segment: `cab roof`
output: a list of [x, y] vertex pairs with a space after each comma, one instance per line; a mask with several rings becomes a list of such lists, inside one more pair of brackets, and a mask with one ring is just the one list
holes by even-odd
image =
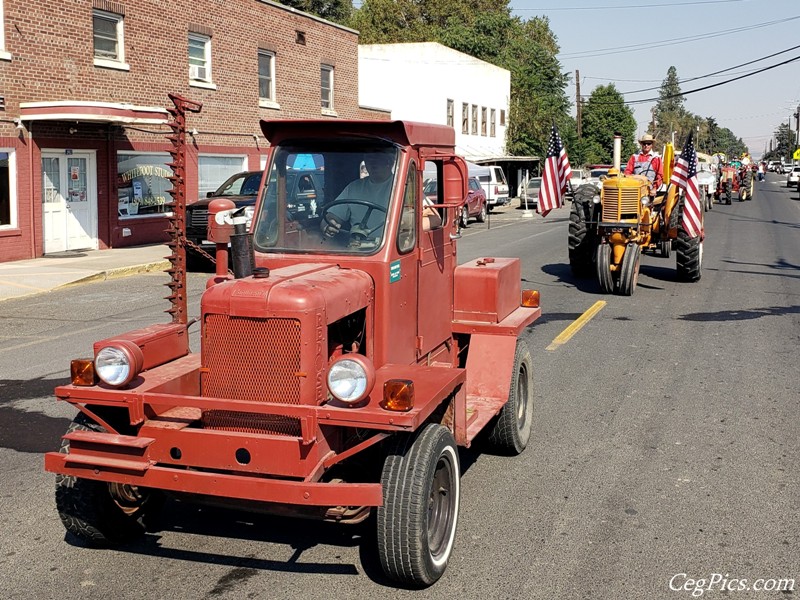
[[261, 120], [261, 128], [264, 135], [271, 145], [279, 144], [286, 140], [295, 140], [299, 138], [319, 138], [360, 137], [389, 140], [400, 145], [435, 147], [454, 150], [455, 142], [455, 130], [448, 126], [409, 121], [328, 120]]

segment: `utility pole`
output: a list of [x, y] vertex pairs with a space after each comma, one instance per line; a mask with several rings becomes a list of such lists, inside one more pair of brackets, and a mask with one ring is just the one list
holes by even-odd
[[796, 121], [796, 145], [800, 145], [800, 105], [798, 105], [797, 110], [794, 114], [793, 116], [795, 117]]
[[576, 108], [577, 112], [576, 116], [577, 126], [577, 136], [579, 140], [582, 138], [582, 101], [580, 93], [580, 79], [579, 70], [575, 70], [576, 94]]

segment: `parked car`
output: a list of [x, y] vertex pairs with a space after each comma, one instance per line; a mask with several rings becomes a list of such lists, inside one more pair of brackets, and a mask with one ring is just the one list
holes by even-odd
[[493, 207], [505, 205], [509, 202], [509, 187], [503, 171], [501, 167], [496, 165], [478, 166], [476, 165], [470, 169], [469, 175], [477, 177], [485, 193], [487, 206], [488, 210], [491, 211]]
[[[460, 227], [467, 227], [470, 218], [475, 218], [477, 222], [481, 223], [485, 222], [488, 210], [485, 193], [477, 177], [469, 177], [467, 198], [459, 216], [459, 223]], [[434, 177], [428, 177], [424, 182], [423, 189], [423, 193], [426, 199], [432, 204], [436, 204], [440, 203], [438, 196], [438, 180]]]
[[788, 171], [787, 180], [787, 187], [791, 187], [793, 186], [798, 187], [798, 183], [800, 182], [800, 166], [794, 166]]
[[606, 166], [594, 166], [590, 169], [588, 178], [584, 180], [584, 183], [590, 183], [598, 187], [602, 187], [602, 181], [606, 178], [611, 167], [610, 164]]
[[527, 208], [530, 204], [534, 207], [538, 206], [538, 199], [542, 178], [540, 177], [530, 177], [527, 182], [527, 186], [524, 182], [520, 184], [519, 189], [520, 206]]
[[224, 198], [233, 201], [237, 207], [244, 207], [248, 222], [248, 227], [252, 218], [256, 199], [263, 171], [246, 171], [235, 174], [219, 186], [217, 190], [207, 193], [207, 197], [190, 204], [186, 207], [186, 236], [189, 243], [208, 249], [214, 246], [207, 241], [208, 211], [209, 204], [213, 199]]
[[[238, 208], [245, 208], [248, 230], [251, 220], [263, 171], [246, 171], [234, 175], [221, 185], [216, 191], [208, 193], [206, 198], [197, 201], [187, 206], [186, 227], [186, 236], [189, 242], [209, 251], [214, 246], [207, 241], [208, 207], [212, 200], [223, 198], [233, 201]], [[319, 216], [317, 210], [323, 202], [324, 171], [317, 169], [286, 170], [286, 188], [289, 195], [286, 200], [286, 206], [293, 220], [301, 221]], [[275, 201], [274, 194], [275, 186], [269, 186], [266, 202]]]
[[468, 190], [467, 199], [462, 209], [460, 217], [460, 227], [466, 227], [470, 218], [475, 218], [477, 222], [481, 223], [485, 222], [488, 210], [487, 207], [486, 195], [477, 177], [468, 177]]

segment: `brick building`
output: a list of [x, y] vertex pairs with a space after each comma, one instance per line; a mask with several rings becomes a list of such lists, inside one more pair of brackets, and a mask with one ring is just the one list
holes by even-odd
[[195, 0], [191, 2], [169, 2], [162, 0], [0, 0], [0, 261], [16, 260], [69, 250], [118, 247], [165, 241], [165, 202], [170, 202], [166, 110], [170, 91], [203, 104], [201, 113], [188, 115], [190, 134], [187, 199], [203, 196], [235, 172], [263, 167], [267, 145], [259, 128], [261, 118], [389, 118], [388, 112], [358, 106], [358, 32], [266, 0]]

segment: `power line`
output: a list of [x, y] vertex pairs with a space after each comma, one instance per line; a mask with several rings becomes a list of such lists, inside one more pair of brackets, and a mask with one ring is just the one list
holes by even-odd
[[[798, 49], [800, 45], [797, 45], [790, 48], [743, 63], [736, 65], [717, 71], [708, 74], [680, 80], [677, 83], [682, 84], [701, 79], [715, 76], [749, 65]], [[660, 89], [661, 86], [654, 86], [656, 87], [645, 88], [630, 91], [620, 92], [622, 95], [633, 94]], [[756, 69], [746, 73], [751, 73], [760, 72], [760, 70]], [[606, 81], [615, 81], [612, 78]], [[615, 80], [617, 81], [625, 81], [627, 80]], [[589, 97], [589, 95], [584, 95], [584, 97]], [[602, 79], [600, 78], [591, 78], [594, 79]]]
[[[800, 55], [793, 58], [743, 75], [720, 82], [712, 84], [699, 88], [679, 93], [666, 96], [662, 99], [667, 99], [679, 97], [703, 91], [733, 82], [745, 78], [800, 60]], [[661, 100], [662, 98], [655, 97], [646, 99], [623, 102], [629, 105], [646, 103]]]
[[512, 11], [519, 12], [524, 12], [536, 11], [541, 12], [587, 10], [604, 10], [627, 9], [675, 7], [696, 5], [736, 3], [742, 2], [747, 0], [699, 0], [690, 2], [676, 3], [666, 3], [644, 4], [617, 6], [591, 6], [569, 7], [545, 8], [512, 8]]
[[572, 53], [560, 54], [559, 59], [574, 59], [619, 54], [638, 51], [644, 49], [649, 49], [667, 46], [734, 34], [750, 30], [774, 25], [800, 19], [800, 15], [781, 19], [730, 29], [719, 32], [712, 32], [654, 42], [650, 42], [614, 47], [583, 51]]

